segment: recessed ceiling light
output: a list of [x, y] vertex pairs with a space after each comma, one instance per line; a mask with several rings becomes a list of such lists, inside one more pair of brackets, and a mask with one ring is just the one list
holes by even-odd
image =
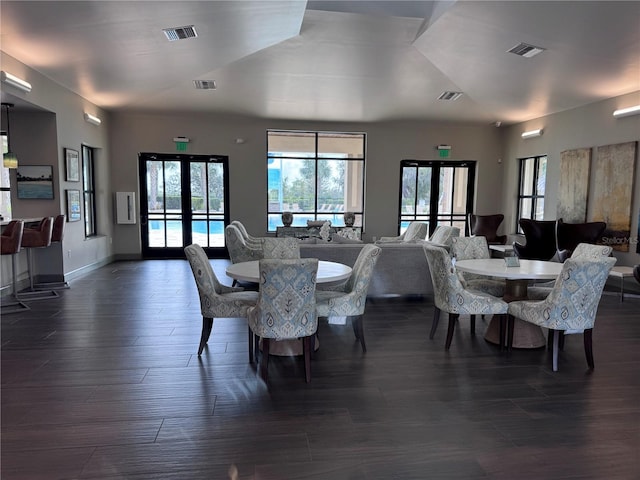
[[461, 92], [449, 91], [445, 91], [437, 98], [440, 100], [447, 100], [452, 101], [456, 100], [462, 96], [464, 94]]
[[197, 37], [197, 33], [195, 30], [194, 25], [187, 25], [189, 26], [174, 27], [163, 29], [165, 35], [169, 41], [174, 41]]
[[194, 80], [193, 82], [196, 89], [209, 90], [215, 90], [216, 88], [216, 84], [215, 80]]
[[544, 51], [544, 48], [524, 43], [520, 43], [508, 50], [508, 53], [512, 53], [526, 58], [530, 58]]

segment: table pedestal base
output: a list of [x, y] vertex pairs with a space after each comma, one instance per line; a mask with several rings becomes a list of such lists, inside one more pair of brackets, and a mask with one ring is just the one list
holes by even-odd
[[[513, 348], [530, 349], [540, 348], [546, 346], [546, 340], [541, 328], [528, 322], [515, 318], [514, 323]], [[507, 279], [505, 288], [504, 301], [508, 302], [527, 299], [528, 280], [517, 280]], [[490, 322], [484, 336], [485, 340], [495, 344], [500, 345], [500, 325], [498, 316], [494, 316]]]

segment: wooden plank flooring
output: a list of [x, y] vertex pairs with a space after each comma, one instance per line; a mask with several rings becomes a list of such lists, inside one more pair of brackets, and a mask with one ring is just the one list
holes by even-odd
[[[270, 361], [270, 386], [264, 385], [248, 361], [246, 320], [216, 319], [209, 345], [200, 359], [196, 356], [201, 326], [197, 291], [187, 261], [116, 262], [77, 279], [56, 300], [32, 302], [29, 312], [2, 316], [1, 479], [7, 480], [100, 479], [109, 480], [228, 479], [230, 468], [237, 468], [239, 479], [270, 480], [505, 479], [535, 480], [552, 479], [640, 479], [640, 299], [631, 297], [621, 303], [615, 295], [603, 296], [594, 333], [595, 372], [588, 373], [580, 335], [568, 336], [557, 374], [551, 371], [550, 353], [545, 350], [517, 350], [507, 357], [481, 337], [485, 323], [479, 322], [477, 336], [470, 336], [467, 318], [462, 317], [449, 352], [444, 351], [446, 322], [442, 322], [433, 341], [428, 339], [433, 307], [428, 301], [370, 300], [365, 317], [368, 352], [363, 355], [350, 327], [319, 323], [320, 348], [312, 362], [312, 382], [305, 385], [301, 358], [275, 358]], [[224, 281], [225, 260], [215, 260], [215, 269]]]

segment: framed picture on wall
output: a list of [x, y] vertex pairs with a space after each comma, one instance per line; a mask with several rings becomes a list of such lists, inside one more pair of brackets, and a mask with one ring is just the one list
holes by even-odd
[[80, 190], [66, 190], [67, 214], [67, 221], [72, 222], [79, 221], [81, 218]]
[[17, 197], [20, 199], [54, 199], [53, 178], [53, 166], [29, 165], [18, 166], [16, 171]]
[[75, 182], [80, 181], [80, 173], [79, 152], [76, 150], [65, 148], [65, 163], [66, 181]]

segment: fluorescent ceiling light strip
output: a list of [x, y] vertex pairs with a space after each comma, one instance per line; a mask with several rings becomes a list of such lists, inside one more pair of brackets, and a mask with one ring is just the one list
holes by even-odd
[[640, 105], [630, 107], [616, 110], [613, 112], [613, 116], [617, 118], [618, 118], [635, 115], [640, 114]]
[[101, 119], [89, 113], [85, 112], [84, 115], [85, 120], [89, 123], [96, 125], [100, 125], [101, 123]]
[[5, 71], [1, 71], [1, 81], [18, 89], [28, 94], [31, 91], [32, 87], [30, 83], [10, 73]]
[[543, 130], [541, 129], [537, 129], [535, 130], [527, 131], [522, 133], [521, 136], [524, 139], [536, 137], [542, 135]]

